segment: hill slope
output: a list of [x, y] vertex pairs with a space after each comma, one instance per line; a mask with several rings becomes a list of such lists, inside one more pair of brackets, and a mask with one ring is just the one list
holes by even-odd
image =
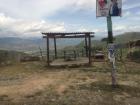
[[[5, 50], [9, 50], [24, 51], [34, 51], [39, 50], [39, 46], [44, 49], [46, 49], [46, 40], [40, 37], [41, 38], [26, 38], [10, 37], [4, 37], [0, 38], [0, 49]], [[65, 48], [63, 47], [71, 45], [73, 46], [78, 44], [82, 41], [81, 40], [69, 39], [58, 39], [57, 42], [57, 47], [60, 48]], [[54, 45], [52, 44], [54, 43], [52, 38], [52, 40], [51, 40], [50, 38], [50, 48], [53, 48]]]
[[23, 38], [11, 37], [3, 37], [5, 38], [0, 38], [0, 49], [9, 50], [16, 50], [21, 51], [30, 50], [34, 50], [38, 48], [38, 46], [42, 46], [42, 42], [43, 42], [41, 38], [31, 38], [27, 39]]
[[118, 43], [127, 43], [127, 42], [140, 39], [140, 32], [128, 32], [130, 33], [125, 33], [121, 35], [116, 36], [115, 38], [115, 42]]
[[[39, 46], [42, 46], [40, 47], [46, 49], [46, 41], [41, 38], [42, 37], [38, 38], [25, 38], [27, 39], [23, 38], [11, 37], [7, 37], [5, 38], [0, 38], [0, 49], [6, 50], [10, 50], [25, 51], [34, 51], [39, 50]], [[58, 40], [57, 41], [57, 47], [60, 48], [64, 48], [66, 46], [75, 46], [76, 44], [76, 48], [79, 48], [84, 46], [84, 41], [82, 41], [84, 39], [78, 39], [80, 40], [74, 39], [60, 39]], [[121, 35], [116, 36], [115, 39], [115, 43], [124, 43], [134, 40], [140, 39], [140, 32], [128, 32], [130, 33], [125, 33]], [[92, 42], [92, 46], [101, 46], [106, 45], [106, 42], [103, 42], [99, 40], [93, 40]], [[50, 47], [53, 47], [53, 40], [50, 40]], [[80, 43], [81, 40], [82, 42]]]
[[[140, 39], [140, 32], [127, 32], [129, 33], [125, 33], [120, 35], [115, 36], [115, 43], [119, 44], [117, 43], [121, 44], [120, 43], [124, 44], [122, 43], [127, 43], [127, 42]], [[92, 46], [106, 46], [107, 42], [106, 41], [96, 40], [92, 40]], [[76, 47], [80, 48], [84, 46], [84, 41], [82, 42], [78, 45]]]

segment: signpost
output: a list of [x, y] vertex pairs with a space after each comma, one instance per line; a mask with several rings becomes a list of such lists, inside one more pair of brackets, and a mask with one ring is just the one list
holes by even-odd
[[122, 0], [96, 0], [96, 16], [99, 17], [105, 17], [107, 18], [107, 22], [108, 36], [108, 55], [110, 62], [112, 66], [112, 70], [111, 74], [112, 80], [112, 86], [116, 86], [117, 85], [116, 80], [116, 74], [115, 59], [115, 45], [113, 43], [113, 38], [112, 23], [112, 16], [120, 16], [122, 15], [121, 11], [122, 13]]
[[96, 3], [96, 15], [97, 17], [101, 17], [116, 16], [121, 16], [122, 14], [122, 0], [97, 0]]
[[115, 86], [117, 85], [116, 80], [116, 72], [115, 59], [115, 44], [108, 44], [108, 57], [112, 66], [112, 70], [111, 74], [112, 80], [112, 85]]

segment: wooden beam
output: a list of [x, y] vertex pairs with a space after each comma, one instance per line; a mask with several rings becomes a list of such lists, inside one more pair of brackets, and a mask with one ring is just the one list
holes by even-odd
[[86, 57], [88, 57], [88, 47], [87, 40], [87, 36], [85, 34], [85, 45]]
[[[43, 36], [43, 38], [48, 38], [46, 37], [53, 38], [55, 37], [56, 38], [84, 38], [86, 36], [84, 35], [83, 35], [71, 36], [73, 35], [69, 36]], [[95, 37], [93, 35], [90, 37]]]
[[89, 64], [90, 66], [92, 62], [91, 59], [91, 39], [90, 35], [88, 35], [89, 43], [89, 56], [88, 54], [89, 60]]
[[47, 65], [50, 66], [50, 62], [49, 55], [49, 38], [47, 36]]
[[57, 59], [57, 49], [56, 42], [56, 38], [54, 36], [54, 43], [55, 55], [55, 59]]
[[82, 35], [89, 34], [94, 34], [94, 32], [66, 32], [58, 33], [52, 32], [48, 32], [44, 33], [44, 32], [41, 34], [48, 35], [72, 35], [76, 34], [74, 35], [84, 34]]

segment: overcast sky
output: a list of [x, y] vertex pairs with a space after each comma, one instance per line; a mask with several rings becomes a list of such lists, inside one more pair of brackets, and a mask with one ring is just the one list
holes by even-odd
[[[15, 36], [24, 37], [43, 36], [39, 33], [44, 32], [49, 32], [54, 31], [59, 32], [84, 31], [92, 31], [96, 33], [96, 35], [101, 36], [105, 36], [107, 35], [106, 22], [106, 18], [96, 18], [96, 0], [0, 0], [0, 37]], [[123, 0], [123, 10], [122, 17], [117, 17], [113, 18], [113, 27], [114, 33], [115, 35], [121, 33], [135, 31], [140, 31], [140, 0]]]

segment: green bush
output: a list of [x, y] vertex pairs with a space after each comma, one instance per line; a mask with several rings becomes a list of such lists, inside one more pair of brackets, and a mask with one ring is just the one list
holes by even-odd
[[127, 55], [131, 60], [135, 60], [140, 62], [140, 50], [135, 50], [137, 51], [132, 52]]

